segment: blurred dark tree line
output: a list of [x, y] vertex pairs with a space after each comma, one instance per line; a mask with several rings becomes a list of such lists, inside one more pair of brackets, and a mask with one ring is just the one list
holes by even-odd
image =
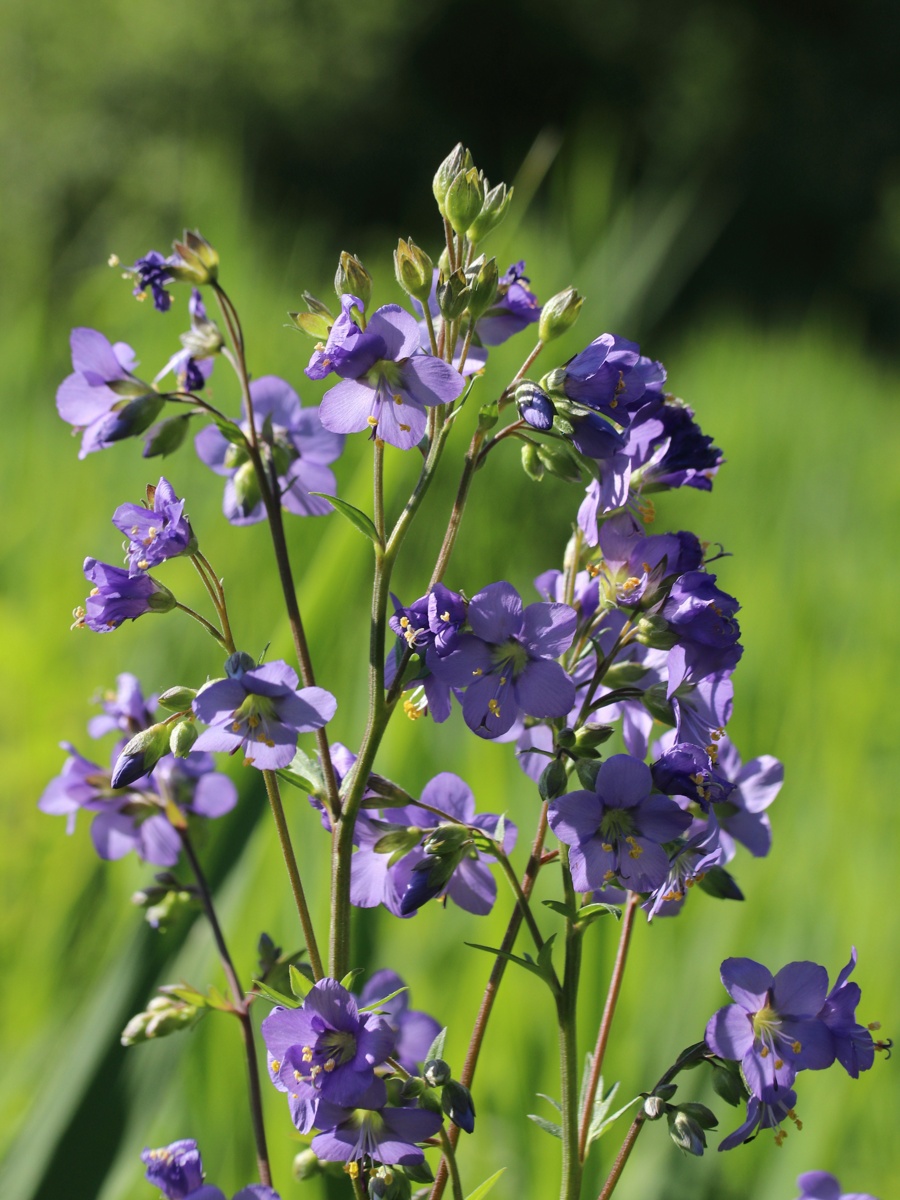
[[579, 163], [592, 155], [614, 156], [617, 188], [651, 184], [662, 195], [690, 180], [725, 219], [670, 316], [683, 321], [700, 304], [734, 301], [766, 314], [824, 304], [853, 314], [873, 340], [891, 348], [900, 308], [900, 90], [896, 61], [900, 10], [891, 0], [726, 0], [639, 0], [607, 4], [593, 0], [380, 0], [376, 5], [347, 0], [159, 0], [151, 6], [108, 0], [62, 7], [53, 0], [5, 0], [0, 21], [0, 167], [3, 180], [5, 302], [19, 302], [26, 277], [57, 286], [106, 251], [104, 212], [125, 206], [154, 234], [203, 215], [182, 212], [178, 180], [214, 153], [239, 175], [252, 214], [273, 241], [301, 223], [336, 239], [341, 228], [391, 224], [391, 236], [425, 228], [423, 183], [455, 140], [464, 138], [493, 181], [512, 178], [541, 130], [559, 134], [559, 153], [537, 206], [578, 184]]

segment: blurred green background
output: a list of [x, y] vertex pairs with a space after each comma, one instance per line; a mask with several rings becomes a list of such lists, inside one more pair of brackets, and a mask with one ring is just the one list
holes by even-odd
[[[107, 518], [164, 471], [187, 502], [204, 550], [227, 581], [240, 642], [253, 652], [290, 653], [264, 529], [230, 530], [220, 513], [220, 484], [191, 455], [145, 464], [135, 442], [82, 461], [53, 405], [74, 324], [132, 343], [150, 375], [170, 356], [185, 325], [183, 294], [166, 317], [132, 302], [130, 286], [103, 265], [112, 251], [126, 262], [196, 226], [220, 249], [224, 281], [245, 321], [252, 370], [285, 375], [311, 404], [323, 394], [302, 375], [310, 343], [284, 326], [304, 287], [326, 297], [339, 250], [356, 250], [377, 277], [379, 302], [397, 299], [389, 257], [398, 234], [438, 249], [430, 182], [436, 164], [461, 137], [491, 180], [517, 182], [515, 212], [487, 245], [502, 264], [523, 257], [540, 299], [573, 282], [587, 297], [580, 323], [546, 362], [560, 362], [606, 328], [641, 341], [728, 456], [711, 496], [675, 494], [660, 504], [657, 528], [690, 528], [730, 550], [718, 578], [744, 605], [733, 736], [745, 757], [774, 752], [787, 764], [770, 859], [735, 863], [747, 904], [693, 897], [683, 918], [639, 927], [606, 1073], [624, 1099], [649, 1085], [725, 999], [716, 974], [722, 957], [748, 954], [772, 967], [809, 957], [837, 972], [857, 944], [863, 1015], [894, 1034], [900, 917], [893, 899], [898, 859], [896, 683], [900, 570], [895, 549], [900, 425], [895, 327], [900, 309], [900, 140], [895, 7], [885, 2], [619, 4], [384, 0], [378, 5], [192, 0], [141, 6], [110, 0], [67, 8], [41, 0], [6, 0], [0, 15], [0, 175], [4, 236], [0, 242], [0, 378], [4, 400], [2, 590], [6, 788], [0, 852], [3, 1071], [0, 1075], [0, 1195], [6, 1200], [150, 1198], [137, 1157], [144, 1145], [199, 1138], [210, 1178], [230, 1195], [253, 1175], [237, 1035], [225, 1018], [205, 1020], [193, 1033], [124, 1051], [117, 1035], [161, 982], [220, 980], [207, 929], [197, 920], [156, 936], [127, 901], [153, 872], [132, 860], [98, 864], [83, 820], [72, 839], [34, 804], [62, 763], [61, 738], [92, 754], [84, 728], [94, 694], [129, 669], [152, 691], [219, 672], [219, 660], [178, 615], [124, 627], [111, 637], [69, 632], [70, 610], [84, 598], [83, 557], [116, 559], [120, 538]], [[800, 1078], [801, 1130], [776, 1151], [769, 1135], [728, 1155], [683, 1160], [660, 1128], [648, 1129], [617, 1193], [625, 1200], [780, 1200], [803, 1169], [835, 1169], [847, 1188], [893, 1197], [900, 1177], [894, 1128], [900, 1093], [894, 1066], [881, 1061], [858, 1082], [838, 1070]], [[508, 974], [476, 1086], [480, 1128], [460, 1159], [467, 1190], [505, 1163], [498, 1196], [549, 1197], [557, 1187], [557, 1145], [523, 1118], [558, 1089], [552, 1006], [530, 975]], [[333, 736], [357, 746], [364, 718], [368, 548], [333, 516], [288, 526], [322, 684], [341, 692]], [[534, 575], [559, 561], [580, 492], [523, 478], [512, 446], [479, 475], [448, 583], [469, 591], [507, 577], [526, 595]], [[459, 1064], [489, 964], [461, 942], [499, 940], [509, 904], [502, 891], [496, 915], [485, 921], [433, 906], [408, 923], [361, 913], [354, 959], [366, 968], [394, 965], [410, 978], [413, 1001], [450, 1025], [449, 1058]], [[250, 979], [260, 930], [292, 949], [300, 938], [256, 780], [238, 773], [243, 803], [207, 833], [202, 846], [242, 978]], [[471, 783], [482, 811], [507, 810], [529, 839], [536, 805], [507, 748], [478, 742], [455, 717], [443, 727], [397, 720], [379, 767], [414, 793], [448, 763]], [[401, 596], [420, 595], [450, 506], [456, 469], [447, 465], [397, 574]], [[327, 841], [300, 793], [285, 798], [317, 918], [326, 921]], [[584, 1047], [593, 1040], [617, 931], [600, 921], [590, 932], [581, 1016]], [[288, 1178], [296, 1144], [281, 1095], [265, 1096], [276, 1181], [284, 1200], [324, 1193]], [[354, 438], [337, 469], [343, 496], [367, 504], [368, 447]], [[501, 387], [527, 350], [516, 342], [494, 353], [482, 393]], [[411, 481], [412, 461], [387, 455], [394, 507]], [[184, 600], [199, 599], [187, 566], [174, 563], [165, 578]], [[212, 388], [221, 407], [237, 412], [237, 393], [219, 366]], [[598, 1146], [608, 1166], [624, 1124]], [[596, 1195], [603, 1171], [590, 1166], [583, 1195]], [[739, 1119], [719, 1103], [725, 1132]]]

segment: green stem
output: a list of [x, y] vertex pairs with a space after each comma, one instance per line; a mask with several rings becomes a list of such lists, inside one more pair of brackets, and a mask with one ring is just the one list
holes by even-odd
[[[557, 998], [561, 1081], [562, 1171], [560, 1200], [578, 1200], [581, 1184], [582, 1164], [579, 1156], [578, 1065], [576, 1011], [582, 947], [582, 932], [575, 920], [567, 919], [563, 986]], [[561, 859], [565, 899], [569, 911], [577, 911], [577, 900], [564, 847]]]
[[640, 898], [636, 893], [629, 891], [623, 915], [616, 957], [598, 1033], [581, 1120], [578, 1149], [579, 1159], [583, 1162], [586, 1156], [588, 1133], [610, 1031], [623, 979], [634, 922]]
[[453, 1196], [454, 1200], [463, 1200], [463, 1192], [455, 1152], [455, 1147], [443, 1126], [439, 1133], [444, 1157], [442, 1161], [446, 1161], [449, 1167]]
[[270, 770], [264, 770], [263, 775], [271, 810], [273, 815], [296, 906], [300, 919], [311, 967], [316, 980], [323, 978], [324, 972], [312, 922], [289, 833], [282, 803], [276, 773]]
[[178, 833], [196, 881], [205, 913], [209, 922], [231, 995], [233, 1009], [240, 1022], [248, 1079], [249, 1104], [256, 1148], [258, 1169], [261, 1183], [271, 1187], [272, 1179], [268, 1155], [262, 1108], [262, 1100], [252, 1024], [246, 1000], [218, 920], [209, 887], [187, 829], [177, 829]]
[[201, 624], [206, 630], [223, 648], [228, 649], [226, 640], [221, 633], [213, 624], [200, 614], [183, 603], [176, 601], [175, 607], [181, 610]]
[[198, 551], [191, 556], [191, 560], [206, 589], [215, 608], [221, 624], [221, 628], [226, 648], [231, 655], [236, 649], [228, 615], [225, 599], [224, 590], [207, 559]]
[[385, 544], [384, 489], [384, 440], [376, 437], [374, 444], [373, 479], [373, 511], [375, 528], [381, 545]]
[[[460, 1080], [465, 1087], [471, 1088], [488, 1023], [506, 968], [508, 960], [499, 954], [494, 961], [473, 1028]], [[543, 847], [547, 829], [547, 803], [543, 804], [529, 859], [522, 880], [522, 891], [526, 901], [530, 900], [542, 862]], [[513, 910], [500, 948], [504, 955], [511, 953], [524, 917], [521, 905], [517, 904]], [[446, 1158], [442, 1157], [430, 1195], [429, 1200], [441, 1200], [448, 1178], [448, 1164]], [[452, 1145], [456, 1146], [459, 1136], [459, 1128], [453, 1125], [448, 1135]]]

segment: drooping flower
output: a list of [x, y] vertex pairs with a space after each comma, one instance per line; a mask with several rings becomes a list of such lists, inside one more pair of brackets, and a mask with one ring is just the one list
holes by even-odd
[[462, 704], [465, 723], [480, 736], [492, 739], [509, 731], [520, 713], [535, 717], [561, 717], [570, 710], [575, 698], [575, 684], [559, 663], [552, 661], [567, 650], [574, 637], [578, 614], [567, 604], [537, 603], [524, 607], [518, 593], [507, 581], [489, 585], [473, 597], [468, 606], [468, 621], [473, 633], [462, 635], [455, 650], [444, 659], [435, 659], [431, 667], [438, 678], [451, 687], [465, 688]]
[[86, 626], [96, 632], [105, 633], [117, 628], [126, 620], [136, 620], [139, 616], [152, 612], [164, 613], [172, 610], [176, 604], [175, 596], [164, 586], [145, 573], [133, 577], [127, 570], [103, 563], [91, 558], [85, 558], [83, 570], [86, 577], [94, 586], [83, 607], [77, 610], [75, 625], [81, 627]]
[[739, 642], [740, 630], [735, 615], [739, 608], [737, 600], [716, 586], [716, 576], [700, 570], [688, 570], [674, 581], [661, 613], [678, 640], [682, 655], [670, 657], [670, 688], [676, 688], [682, 680], [676, 675], [676, 664], [683, 673], [682, 678], [689, 674], [694, 681], [722, 672], [733, 670], [744, 651]]
[[631, 415], [651, 397], [660, 393], [666, 378], [665, 367], [641, 355], [638, 345], [614, 334], [603, 333], [566, 365], [562, 386], [568, 398], [596, 411], [622, 425], [628, 425]]
[[629, 431], [629, 449], [635, 485], [646, 491], [687, 486], [707, 491], [712, 489], [712, 481], [724, 459], [721, 450], [713, 444], [713, 439], [704, 434], [694, 419], [694, 413], [689, 407], [669, 396], [654, 397], [635, 413]]
[[148, 290], [152, 293], [154, 307], [161, 312], [168, 311], [171, 305], [171, 297], [165, 289], [175, 280], [171, 270], [172, 264], [159, 252], [152, 250], [137, 260], [131, 270], [136, 277], [133, 293], [136, 297], [143, 299]]
[[[787, 1119], [793, 1121], [799, 1130], [801, 1123], [797, 1117], [794, 1108], [797, 1099], [796, 1094], [791, 1088], [772, 1094], [770, 1099], [763, 1100], [755, 1095], [749, 1096], [745, 1121], [719, 1144], [718, 1151], [725, 1151], [752, 1140], [761, 1130], [775, 1128]], [[776, 1143], [780, 1145], [786, 1134], [780, 1129], [775, 1138]]]
[[725, 800], [714, 801], [714, 809], [720, 828], [720, 839], [725, 855], [724, 861], [730, 861], [735, 855], [735, 842], [740, 842], [755, 856], [761, 857], [768, 854], [772, 839], [771, 823], [766, 810], [778, 795], [784, 779], [784, 765], [771, 755], [760, 756], [742, 765], [738, 751], [726, 736], [718, 740], [717, 771], [734, 784], [734, 789]]
[[419, 443], [426, 428], [426, 408], [458, 399], [465, 385], [463, 377], [450, 365], [420, 349], [419, 329], [414, 318], [394, 303], [378, 308], [362, 331], [350, 317], [353, 307], [362, 312], [363, 306], [357, 297], [346, 295], [341, 297], [342, 315], [333, 325], [327, 343], [315, 351], [305, 373], [318, 380], [335, 371], [342, 379], [324, 395], [320, 410], [324, 427], [340, 434], [370, 430], [373, 435], [400, 449], [410, 449]]
[[540, 319], [541, 305], [530, 289], [530, 278], [524, 274], [526, 262], [520, 261], [511, 265], [498, 282], [498, 293], [494, 303], [476, 323], [476, 335], [483, 346], [498, 346]]
[[152, 386], [138, 379], [132, 372], [136, 362], [133, 349], [124, 343], [111, 344], [104, 335], [93, 329], [81, 327], [72, 330], [70, 340], [74, 372], [60, 384], [56, 398], [57, 408], [61, 417], [83, 433], [79, 457], [109, 447], [117, 441], [143, 433], [157, 417], [165, 402]]
[[601, 764], [594, 791], [575, 791], [552, 800], [548, 810], [549, 822], [556, 836], [570, 847], [569, 859], [573, 882], [577, 892], [591, 891], [618, 882], [635, 891], [652, 891], [661, 885], [668, 875], [669, 860], [662, 844], [676, 838], [690, 823], [690, 817], [669, 797], [651, 793], [652, 778], [649, 766], [628, 755], [614, 755]]
[[756, 1098], [767, 1100], [791, 1087], [798, 1072], [803, 1069], [822, 1069], [831, 1065], [835, 1058], [832, 1036], [820, 1014], [826, 999], [828, 980], [825, 968], [812, 962], [791, 962], [774, 976], [763, 966], [745, 957], [724, 960], [721, 969], [722, 982], [734, 1001], [716, 1012], [707, 1024], [706, 1041], [711, 1050], [722, 1058], [739, 1061], [748, 1087]]
[[171, 372], [176, 376], [180, 390], [195, 392], [202, 390], [213, 369], [214, 357], [222, 348], [224, 342], [218, 326], [209, 318], [199, 289], [193, 287], [188, 306], [191, 323], [190, 330], [180, 335], [182, 349], [173, 355], [155, 378], [154, 383], [158, 382]]
[[[378, 1013], [385, 1017], [396, 1038], [394, 1056], [402, 1067], [411, 1074], [417, 1073], [441, 1027], [433, 1017], [422, 1011], [409, 1009], [409, 992], [403, 989], [406, 985], [401, 977], [389, 969], [382, 969], [370, 976], [359, 995], [359, 1003], [361, 1008], [378, 1003]], [[395, 992], [400, 993], [383, 1003], [379, 1003]]]
[[135, 675], [126, 672], [117, 675], [117, 690], [104, 693], [96, 698], [103, 710], [102, 714], [91, 718], [88, 724], [88, 732], [92, 738], [99, 738], [110, 732], [118, 730], [130, 737], [151, 724], [156, 707], [156, 697], [152, 695], [145, 699], [140, 682]]
[[[327, 465], [338, 459], [343, 447], [343, 438], [323, 427], [319, 407], [302, 408], [297, 394], [287, 382], [275, 376], [265, 376], [251, 382], [250, 391], [259, 443], [264, 452], [270, 457], [282, 506], [288, 511], [301, 516], [319, 516], [332, 511], [329, 502], [310, 493], [319, 491], [333, 496], [337, 489], [334, 475]], [[224, 514], [233, 525], [246, 525], [264, 520], [265, 511], [253, 465], [244, 449], [229, 442], [216, 426], [209, 426], [196, 435], [195, 444], [198, 455], [213, 471], [227, 478], [223, 503]], [[245, 414], [240, 425], [246, 434], [250, 433]]]
[[166, 560], [189, 551], [194, 540], [190, 523], [183, 513], [185, 501], [178, 498], [170, 482], [162, 476], [155, 488], [147, 487], [148, 506], [126, 503], [117, 508], [112, 519], [114, 525], [131, 539], [128, 547], [129, 573], [133, 578]]
[[195, 742], [195, 750], [232, 752], [242, 747], [247, 762], [262, 770], [274, 770], [288, 766], [294, 755], [299, 734], [321, 728], [331, 719], [336, 709], [336, 700], [328, 691], [318, 687], [298, 688], [298, 675], [286, 662], [278, 661], [257, 666], [249, 655], [235, 654], [226, 661], [227, 677], [207, 683], [197, 694], [193, 702], [193, 711], [208, 727]]
[[385, 672], [385, 687], [393, 685], [399, 663], [408, 649], [420, 657], [420, 667], [404, 682], [407, 689], [421, 684], [430, 715], [438, 724], [447, 719], [451, 710], [451, 688], [433, 672], [433, 660], [446, 658], [456, 647], [466, 619], [466, 603], [462, 596], [438, 583], [429, 594], [418, 599], [408, 606], [404, 606], [393, 596], [395, 611], [389, 622], [391, 628], [405, 644], [398, 641], [387, 657]]
[[860, 1071], [871, 1069], [874, 1061], [875, 1044], [869, 1029], [859, 1023], [856, 1018], [856, 1008], [860, 1001], [861, 991], [857, 984], [849, 982], [849, 976], [855, 967], [857, 959], [856, 947], [852, 947], [850, 960], [839, 974], [818, 1016], [832, 1034], [835, 1056], [852, 1078], [858, 1078]]

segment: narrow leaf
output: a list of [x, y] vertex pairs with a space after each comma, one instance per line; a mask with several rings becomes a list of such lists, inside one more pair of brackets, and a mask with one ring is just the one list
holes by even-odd
[[381, 545], [379, 536], [373, 523], [369, 517], [356, 507], [337, 497], [321, 492], [310, 492], [309, 494], [325, 499], [353, 525], [358, 531], [366, 536], [376, 545]]
[[408, 990], [407, 985], [404, 985], [381, 999], [365, 1006], [359, 1008], [359, 1012], [372, 1012], [377, 1010], [382, 1006], [400, 994]]
[[255, 991], [259, 994], [275, 1004], [291, 1009], [299, 1007], [299, 1002], [296, 997], [290, 997], [280, 992], [261, 981], [253, 979], [253, 984]]
[[469, 1195], [465, 1200], [482, 1200], [486, 1197], [500, 1177], [504, 1173], [506, 1168], [499, 1169], [496, 1173], [487, 1179], [472, 1192]]
[[364, 968], [354, 968], [348, 972], [340, 981], [341, 986], [348, 990], [350, 989], [354, 981], [362, 972]]
[[447, 1032], [447, 1027], [443, 1027], [433, 1041], [425, 1057], [424, 1061], [430, 1061], [436, 1059], [442, 1059]]
[[294, 965], [290, 963], [289, 968], [289, 974], [290, 984], [293, 995], [299, 999], [304, 999], [311, 989], [313, 985], [312, 981]]
[[535, 1114], [527, 1114], [528, 1118], [546, 1132], [559, 1139], [562, 1139], [562, 1131], [561, 1126]]
[[562, 1104], [552, 1097], [543, 1093], [536, 1093], [540, 1098], [544, 1099], [553, 1107], [560, 1112], [562, 1111]]

